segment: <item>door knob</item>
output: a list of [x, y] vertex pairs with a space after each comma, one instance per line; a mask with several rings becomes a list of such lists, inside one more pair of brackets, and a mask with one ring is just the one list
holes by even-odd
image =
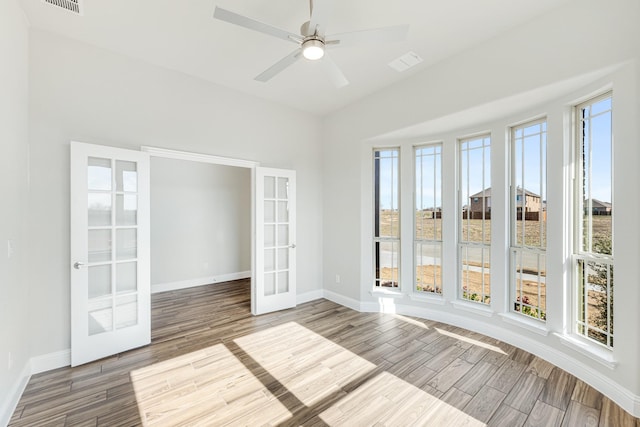
[[289, 245], [289, 247], [293, 249], [294, 248], [296, 248], [296, 245], [292, 243], [292, 244]]
[[85, 263], [79, 262], [75, 262], [73, 266], [74, 268], [78, 270], [84, 267], [85, 267]]

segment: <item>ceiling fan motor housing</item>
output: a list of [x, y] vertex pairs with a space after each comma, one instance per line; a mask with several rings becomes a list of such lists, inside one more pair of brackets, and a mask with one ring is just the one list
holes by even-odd
[[309, 36], [304, 39], [301, 45], [303, 55], [306, 59], [313, 60], [321, 59], [324, 55], [325, 42], [321, 37], [315, 36]]

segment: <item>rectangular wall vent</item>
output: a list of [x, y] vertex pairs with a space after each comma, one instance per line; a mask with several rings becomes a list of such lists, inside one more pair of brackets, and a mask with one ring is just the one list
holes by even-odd
[[63, 9], [78, 15], [82, 15], [82, 11], [81, 4], [82, 0], [42, 0], [44, 3], [52, 5]]

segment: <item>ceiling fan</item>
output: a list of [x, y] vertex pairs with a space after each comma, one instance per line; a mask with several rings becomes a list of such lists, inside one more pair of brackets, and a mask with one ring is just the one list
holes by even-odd
[[366, 43], [382, 43], [406, 40], [409, 25], [394, 26], [330, 35], [325, 35], [326, 26], [328, 18], [329, 0], [310, 0], [310, 20], [302, 24], [299, 35], [272, 26], [216, 6], [214, 14], [214, 18], [297, 44], [300, 47], [257, 76], [255, 80], [263, 82], [268, 81], [294, 63], [302, 57], [312, 61], [321, 60], [327, 74], [332, 83], [339, 88], [349, 83], [337, 64], [325, 53], [325, 49], [346, 46], [353, 46]]

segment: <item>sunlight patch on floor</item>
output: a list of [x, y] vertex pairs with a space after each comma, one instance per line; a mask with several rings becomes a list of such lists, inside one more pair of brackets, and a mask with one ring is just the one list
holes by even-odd
[[318, 334], [294, 322], [290, 322], [282, 325], [236, 339], [235, 343], [293, 394], [304, 406], [311, 407], [337, 392], [344, 386], [375, 369], [375, 365]]
[[427, 330], [431, 329], [426, 325], [426, 324], [421, 321], [405, 316], [397, 314], [395, 314], [394, 317], [405, 322], [421, 328]]
[[278, 423], [290, 418], [291, 414], [279, 400], [267, 391], [263, 383], [250, 372], [241, 361], [237, 358], [222, 343], [214, 346], [130, 372], [142, 423], [146, 426], [209, 425], [218, 425], [230, 422], [242, 416], [243, 422], [261, 424], [265, 422]]
[[478, 427], [487, 425], [452, 406], [387, 372], [382, 372], [343, 398], [338, 402], [320, 414], [320, 418], [327, 424], [331, 426], [344, 425], [348, 426], [365, 425], [404, 426], [410, 425], [415, 426], [421, 425], [430, 426], [461, 426]]
[[439, 328], [435, 328], [440, 334], [445, 335], [458, 340], [469, 343], [475, 346], [478, 346], [504, 355], [508, 355], [505, 351], [498, 347], [478, 340], [461, 335]]

